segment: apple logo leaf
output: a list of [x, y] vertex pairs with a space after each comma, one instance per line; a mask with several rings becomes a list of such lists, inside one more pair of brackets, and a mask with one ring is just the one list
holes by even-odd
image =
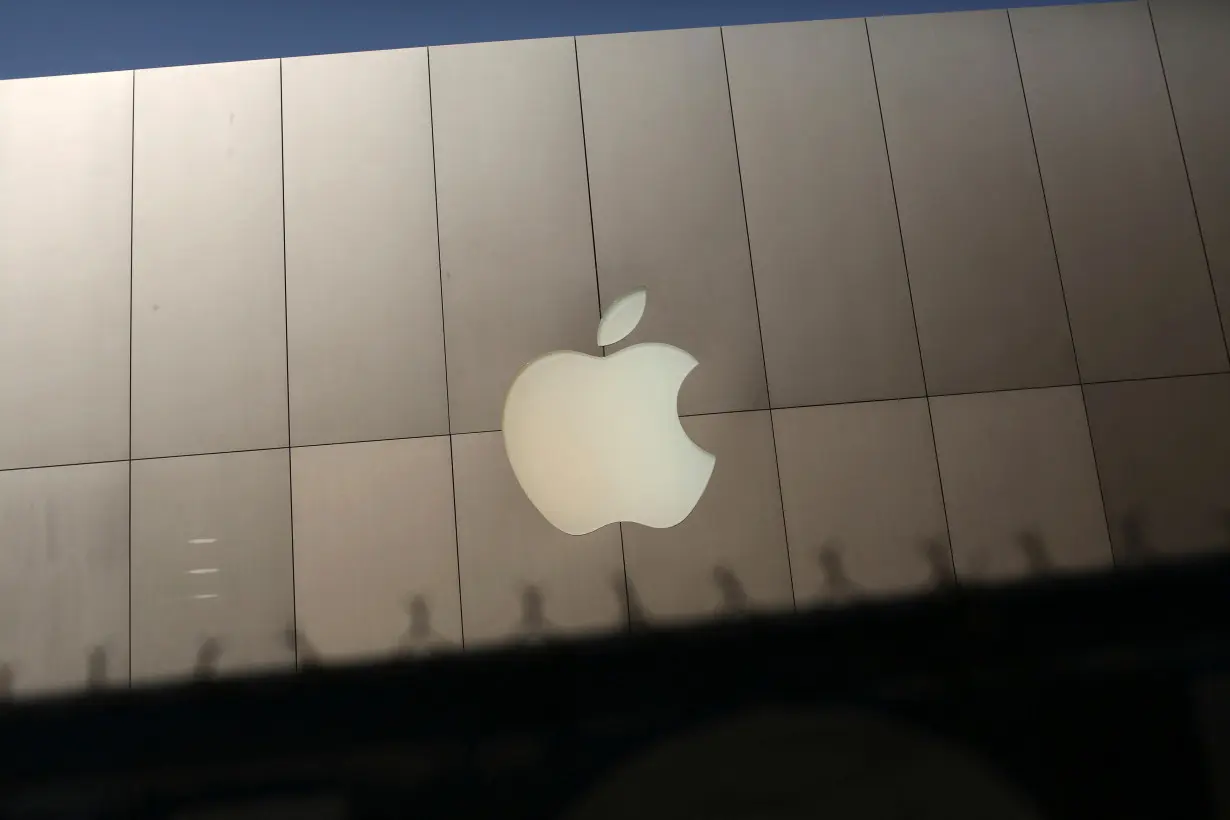
[[617, 343], [631, 333], [639, 323], [645, 311], [647, 296], [645, 288], [640, 288], [621, 297], [615, 301], [601, 318], [597, 333], [597, 344], [603, 347]]

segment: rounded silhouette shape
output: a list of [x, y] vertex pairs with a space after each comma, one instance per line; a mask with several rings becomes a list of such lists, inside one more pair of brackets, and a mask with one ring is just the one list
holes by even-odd
[[634, 755], [606, 775], [563, 816], [568, 820], [613, 820], [633, 817], [642, 820], [685, 818], [839, 818], [843, 820], [885, 820], [889, 818], [948, 818], [952, 820], [1041, 820], [1043, 816], [1032, 799], [978, 752], [887, 716], [857, 710], [765, 708], [734, 715], [686, 730]]

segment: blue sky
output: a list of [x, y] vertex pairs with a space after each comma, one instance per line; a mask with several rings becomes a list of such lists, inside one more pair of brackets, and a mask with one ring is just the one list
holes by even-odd
[[0, 79], [10, 78], [452, 43], [639, 30], [940, 11], [1048, 4], [1056, 0], [830, 0], [624, 0], [618, 3], [595, 0], [455, 0], [190, 0], [0, 0]]

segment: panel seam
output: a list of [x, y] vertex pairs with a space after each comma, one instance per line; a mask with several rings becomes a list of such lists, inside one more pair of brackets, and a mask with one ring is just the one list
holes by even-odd
[[961, 580], [956, 569], [951, 523], [947, 506], [943, 475], [940, 462], [930, 394], [925, 369], [925, 359], [923, 354], [906, 248], [887, 133], [868, 18], [864, 17], [863, 21], [866, 37], [868, 54], [884, 143], [886, 168], [888, 172], [898, 230], [902, 261], [913, 320], [926, 408], [935, 462], [936, 475], [940, 492], [941, 507], [944, 516], [952, 582], [955, 587], [961, 587]]
[[134, 569], [133, 552], [133, 431], [134, 427], [133, 392], [133, 346], [135, 303], [134, 298], [135, 257], [135, 145], [136, 69], [132, 73], [132, 99], [130, 145], [130, 257], [129, 314], [128, 428], [128, 563], [128, 687], [132, 688], [134, 647], [133, 638], [133, 573]]
[[1117, 566], [1118, 562], [1115, 553], [1109, 510], [1106, 503], [1104, 486], [1101, 478], [1088, 403], [1071, 316], [1053, 224], [1030, 109], [1010, 10], [1004, 10], [1007, 22], [1020, 84], [1022, 104], [1025, 111], [1044, 209], [1056, 272], [1064, 305], [1077, 380], [1086, 422], [1086, 427], [1103, 514], [1112, 566]]
[[[594, 273], [599, 321], [601, 320], [603, 307], [596, 246], [596, 234], [593, 209], [592, 184], [588, 159], [588, 149], [580, 75], [578, 38], [573, 35], [574, 57], [576, 69], [578, 100], [578, 109], [580, 117], [581, 135], [586, 181], [586, 186], [591, 234], [591, 244], [594, 263]], [[622, 522], [616, 522], [619, 534], [621, 561], [623, 566], [626, 627], [629, 631], [633, 628], [632, 617], [632, 609], [631, 584], [628, 573], [626, 549]], [[606, 357], [606, 346], [600, 348], [601, 356]]]
[[1152, 10], [1152, 2], [1146, 2], [1145, 6], [1148, 14], [1163, 81], [1189, 195], [1211, 290], [1216, 321], [1221, 333], [1228, 364], [1230, 366], [1230, 344], [1219, 301], [1203, 227], [1183, 143], [1182, 133], [1177, 122], [1177, 113], [1170, 88], [1163, 55]]
[[297, 599], [297, 567], [295, 557], [295, 537], [292, 421], [290, 380], [289, 307], [287, 251], [286, 200], [285, 143], [284, 73], [284, 59], [278, 59], [279, 79], [279, 123], [282, 209], [283, 271], [284, 343], [287, 413], [287, 442], [286, 449], [289, 505], [292, 611], [290, 642], [296, 669], [300, 668], [299, 637]]
[[462, 590], [462, 576], [460, 554], [460, 534], [457, 508], [455, 447], [453, 431], [451, 425], [451, 401], [449, 395], [449, 384], [444, 290], [443, 253], [440, 228], [439, 187], [434, 124], [434, 95], [431, 68], [431, 47], [425, 47], [430, 135], [431, 139], [434, 208], [436, 227], [438, 274], [441, 316], [441, 335], [445, 392], [446, 421], [450, 466], [450, 478], [453, 512], [455, 557], [458, 591], [460, 640], [463, 652], [465, 648], [464, 596]]
[[753, 289], [753, 306], [756, 314], [758, 333], [762, 357], [762, 370], [765, 381], [767, 410], [773, 451], [787, 565], [793, 608], [797, 611], [799, 607], [798, 595], [793, 576], [793, 557], [790, 545], [779, 453], [777, 445], [773, 405], [767, 365], [767, 354], [764, 343], [763, 328], [756, 281], [754, 257], [750, 235], [750, 228], [734, 110], [724, 32], [726, 27], [718, 27], [730, 116], [732, 141], [735, 151], [736, 169], [740, 192], [740, 206], [744, 221], [750, 277]]
[[[94, 461], [49, 463], [0, 468], [0, 473], [68, 467], [175, 459], [282, 450], [287, 447], [266, 447], [204, 452], [184, 453], [161, 456], [147, 456], [134, 459], [105, 459]], [[1085, 386], [1111, 385], [1199, 378], [1212, 378], [1230, 375], [1230, 370], [1084, 382]], [[884, 403], [928, 398], [921, 394], [883, 398], [863, 399], [852, 401], [811, 403], [776, 407], [777, 411], [802, 410], [816, 408]], [[288, 449], [295, 450], [448, 437], [447, 433], [436, 434], [373, 439], [350, 440], [294, 445]], [[1082, 385], [1073, 381], [1053, 384], [1042, 384], [1023, 387], [935, 394], [929, 398], [944, 398], [1077, 387]], [[700, 418], [725, 415], [766, 412], [764, 408], [754, 408], [681, 414], [681, 418]], [[500, 433], [497, 428], [462, 432], [455, 435], [462, 436]]]

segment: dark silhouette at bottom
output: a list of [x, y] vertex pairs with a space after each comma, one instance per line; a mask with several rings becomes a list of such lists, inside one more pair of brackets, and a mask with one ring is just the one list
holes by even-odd
[[824, 592], [829, 598], [840, 601], [855, 597], [863, 591], [862, 586], [850, 578], [845, 568], [841, 543], [834, 541], [825, 543], [819, 550], [817, 556], [823, 578]]
[[553, 626], [545, 614], [545, 601], [541, 588], [535, 585], [528, 585], [522, 590], [521, 601], [521, 613], [517, 629], [524, 637], [532, 638], [542, 638]]
[[1043, 574], [1052, 570], [1054, 565], [1042, 537], [1035, 531], [1030, 530], [1019, 533], [1017, 537], [1017, 546], [1021, 551], [1025, 561], [1027, 570], [1031, 574]]
[[207, 679], [215, 677], [218, 671], [217, 666], [222, 650], [221, 643], [218, 639], [210, 637], [204, 640], [198, 649], [193, 671], [193, 675], [198, 678]]
[[404, 650], [415, 652], [424, 651], [436, 647], [451, 646], [455, 644], [436, 631], [432, 625], [431, 611], [425, 596], [420, 594], [413, 596], [404, 603], [404, 610], [408, 619], [407, 627], [399, 639], [399, 646]]
[[649, 614], [631, 582], [624, 573], [616, 572], [611, 579], [611, 586], [621, 606], [626, 613], [628, 626], [631, 631], [649, 626]]
[[286, 645], [296, 660], [297, 666], [302, 667], [320, 665], [323, 661], [322, 656], [306, 635], [295, 627], [291, 626], [284, 632]]
[[87, 685], [91, 687], [100, 687], [106, 684], [108, 677], [108, 660], [105, 648], [101, 646], [96, 646], [89, 652], [87, 660]]
[[722, 566], [718, 566], [713, 569], [713, 579], [719, 591], [720, 599], [717, 611], [723, 614], [743, 614], [749, 611], [750, 605], [748, 596], [741, 582], [729, 568]]
[[929, 568], [929, 582], [933, 588], [947, 588], [955, 586], [956, 580], [951, 551], [945, 541], [940, 538], [934, 538], [926, 541], [922, 546], [923, 557]]

